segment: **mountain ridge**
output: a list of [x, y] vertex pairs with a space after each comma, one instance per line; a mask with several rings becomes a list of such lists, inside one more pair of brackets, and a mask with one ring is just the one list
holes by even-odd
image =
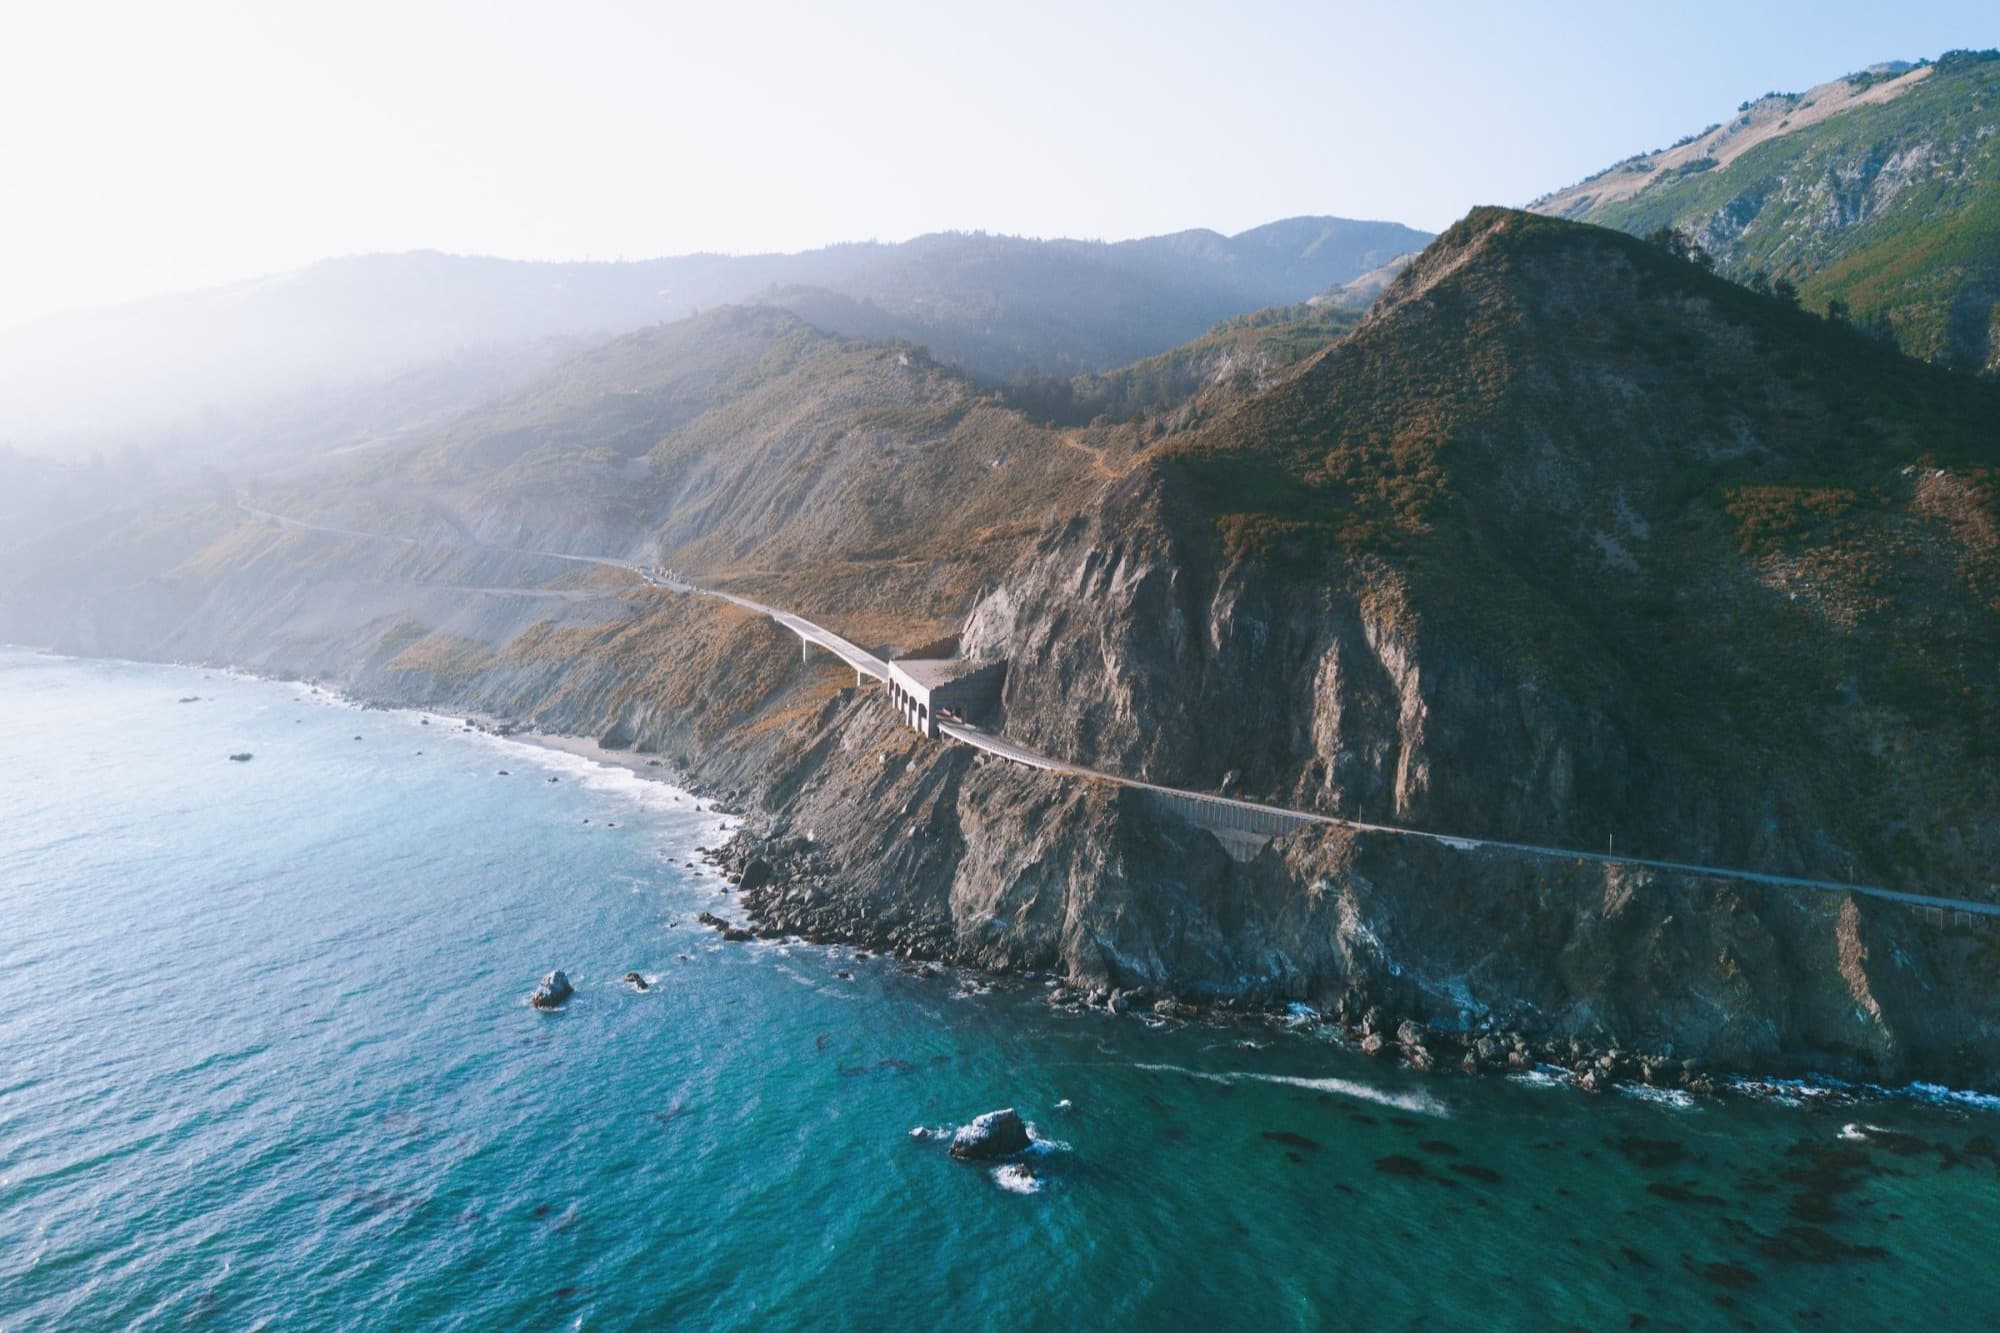
[[[1169, 236], [1123, 242], [1039, 241], [974, 233], [931, 233], [900, 244], [858, 243], [787, 255], [698, 255], [646, 261], [545, 264], [421, 252], [348, 258], [217, 289], [49, 317], [0, 334], [0, 357], [10, 369], [0, 388], [0, 436], [24, 448], [66, 435], [110, 433], [314, 386], [329, 388], [398, 372], [466, 346], [622, 331], [786, 287], [821, 288], [873, 308], [901, 334], [957, 353], [971, 372], [996, 381], [1032, 368], [1067, 374], [1119, 365], [1190, 339], [1221, 318], [1304, 298], [1428, 237], [1398, 224], [1294, 218], [1191, 248]], [[109, 386], [104, 371], [115, 364], [123, 371]]]
[[[1740, 116], [1664, 153], [1640, 155], [1536, 203], [1535, 209], [1644, 235], [1666, 228], [1680, 228], [1733, 279], [1766, 285], [1785, 282], [1810, 306], [1857, 322], [1913, 355], [1977, 373], [2000, 369], [2000, 128], [2000, 51], [1955, 51], [1914, 67], [1848, 76], [1803, 95], [1768, 95], [1744, 106]], [[1830, 88], [1846, 98], [1835, 114], [1798, 116]]]

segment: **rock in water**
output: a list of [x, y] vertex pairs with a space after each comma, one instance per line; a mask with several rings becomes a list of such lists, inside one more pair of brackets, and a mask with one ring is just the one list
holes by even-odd
[[649, 984], [641, 974], [636, 971], [631, 971], [625, 974], [624, 980], [636, 991], [643, 992], [649, 990]]
[[531, 997], [531, 1002], [535, 1008], [546, 1010], [557, 1008], [573, 995], [573, 988], [565, 973], [557, 968], [544, 976]]
[[233, 762], [249, 762], [254, 756], [249, 752], [238, 752], [228, 756], [229, 760]]
[[1041, 1183], [1030, 1166], [1023, 1163], [1009, 1163], [993, 1169], [993, 1179], [1001, 1188], [1017, 1193], [1033, 1193], [1040, 1190]]
[[970, 1123], [959, 1128], [953, 1137], [949, 1155], [958, 1160], [987, 1160], [1010, 1156], [1029, 1148], [1030, 1141], [1025, 1124], [1014, 1109], [1007, 1108], [979, 1115]]

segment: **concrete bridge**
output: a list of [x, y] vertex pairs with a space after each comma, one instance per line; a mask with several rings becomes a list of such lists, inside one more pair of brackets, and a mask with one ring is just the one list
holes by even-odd
[[[858, 687], [870, 679], [884, 683], [890, 701], [906, 725], [930, 739], [947, 738], [1011, 763], [1081, 779], [1126, 787], [1147, 793], [1160, 809], [1214, 834], [1232, 856], [1248, 860], [1273, 839], [1309, 826], [1332, 826], [1360, 833], [1424, 841], [1462, 852], [1495, 851], [1571, 863], [1638, 868], [1794, 890], [1858, 895], [1917, 909], [1936, 924], [1986, 922], [2000, 919], [2000, 902], [1901, 891], [1878, 886], [1676, 861], [1462, 836], [1370, 822], [1166, 786], [1071, 763], [1029, 749], [965, 721], [940, 716], [939, 709], [952, 707], [938, 688], [962, 677], [932, 670], [942, 659], [885, 660], [805, 618], [745, 597], [699, 586], [682, 575], [616, 559], [497, 547], [486, 548], [619, 569], [672, 592], [715, 599], [767, 617], [799, 637], [806, 656], [815, 645], [855, 669]], [[415, 545], [414, 540], [309, 523], [241, 505], [245, 512], [289, 528]]]

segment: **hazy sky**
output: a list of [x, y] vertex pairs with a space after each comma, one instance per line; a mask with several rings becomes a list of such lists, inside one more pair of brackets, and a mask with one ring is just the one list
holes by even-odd
[[340, 254], [425, 247], [527, 258], [637, 258], [699, 250], [787, 249], [953, 228], [1117, 238], [1205, 225], [1229, 232], [1301, 212], [1390, 218], [1437, 230], [1478, 202], [1516, 203], [1722, 118], [1747, 96], [1802, 88], [1876, 61], [2000, 43], [2000, 3], [1984, 2], [1476, 3], [983, 3], [503, 3], [213, 3], [0, 2], [0, 326], [49, 310], [233, 280]]

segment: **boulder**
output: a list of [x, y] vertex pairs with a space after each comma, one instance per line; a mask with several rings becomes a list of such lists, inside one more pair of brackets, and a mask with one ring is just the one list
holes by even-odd
[[643, 976], [636, 971], [629, 971], [624, 977], [625, 982], [631, 986], [636, 991], [643, 992], [649, 990], [649, 985]]
[[1363, 1039], [1360, 1046], [1362, 1053], [1371, 1057], [1381, 1057], [1390, 1047], [1390, 1043], [1384, 1038], [1380, 1032], [1370, 1032]]
[[950, 1155], [957, 1160], [988, 1160], [1011, 1156], [1028, 1148], [1031, 1143], [1025, 1124], [1013, 1108], [1005, 1108], [980, 1115], [956, 1131], [951, 1144]]
[[773, 877], [773, 869], [769, 862], [760, 857], [752, 857], [744, 867], [739, 882], [739, 888], [745, 892], [753, 892], [770, 883]]
[[699, 922], [717, 931], [726, 942], [744, 942], [754, 938], [754, 932], [747, 928], [739, 927], [707, 911], [703, 911], [696, 916]]
[[1424, 1026], [1413, 1019], [1404, 1019], [1395, 1030], [1396, 1041], [1405, 1046], [1421, 1046], [1425, 1044], [1427, 1034]]
[[563, 971], [557, 968], [544, 976], [531, 996], [531, 1002], [535, 1008], [546, 1010], [559, 1007], [573, 995], [573, 987]]

